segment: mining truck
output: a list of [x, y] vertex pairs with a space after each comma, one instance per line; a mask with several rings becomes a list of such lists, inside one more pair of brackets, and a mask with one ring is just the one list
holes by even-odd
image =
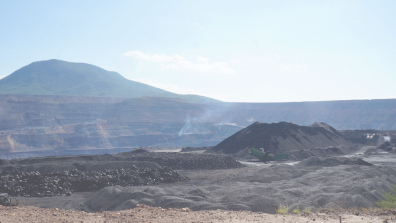
[[264, 150], [263, 149], [259, 150], [253, 148], [248, 150], [249, 155], [253, 156], [257, 158], [261, 161], [265, 163], [265, 162], [270, 161], [276, 161], [287, 160], [289, 159], [289, 155], [287, 154], [278, 154], [272, 155], [268, 152], [264, 152]]
[[19, 201], [13, 198], [6, 193], [0, 193], [0, 205], [5, 206], [17, 206], [19, 203]]

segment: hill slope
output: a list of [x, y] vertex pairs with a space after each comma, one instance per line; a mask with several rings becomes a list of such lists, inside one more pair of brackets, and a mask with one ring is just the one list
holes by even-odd
[[173, 93], [144, 84], [126, 79], [118, 73], [107, 71], [99, 67], [93, 65], [81, 63], [74, 63], [57, 60], [49, 60], [45, 61], [35, 62], [20, 69], [14, 72], [10, 75], [0, 80], [0, 94], [44, 95], [67, 95], [80, 96], [103, 97], [110, 97], [127, 98], [148, 96], [157, 97], [162, 97], [181, 98], [191, 102], [205, 103], [206, 102], [218, 102], [217, 100], [197, 95], [181, 95]]

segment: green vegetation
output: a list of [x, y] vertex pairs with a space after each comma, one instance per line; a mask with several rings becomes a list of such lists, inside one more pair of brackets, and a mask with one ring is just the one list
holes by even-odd
[[305, 208], [303, 211], [303, 213], [308, 214], [312, 213], [311, 212], [312, 207], [308, 208]]
[[68, 95], [79, 96], [102, 97], [115, 97], [124, 98], [143, 97], [147, 96], [152, 97], [159, 97], [180, 98], [190, 102], [201, 103], [212, 102], [220, 102], [213, 99], [196, 95], [181, 95], [173, 93], [160, 89], [141, 83], [129, 80], [115, 72], [108, 71], [93, 65], [81, 63], [73, 63], [57, 60], [46, 60], [32, 63], [14, 72], [10, 75], [0, 80], [0, 94], [44, 95]]
[[292, 212], [295, 214], [299, 214], [300, 213], [299, 204]]
[[281, 205], [278, 207], [277, 214], [287, 214], [288, 212], [288, 207], [283, 205]]
[[299, 214], [300, 212], [301, 211], [297, 208], [295, 208], [292, 212], [295, 214]]
[[387, 192], [383, 191], [384, 200], [380, 201], [376, 203], [378, 207], [383, 208], [381, 209], [391, 210], [396, 209], [396, 185], [393, 185], [390, 192]]

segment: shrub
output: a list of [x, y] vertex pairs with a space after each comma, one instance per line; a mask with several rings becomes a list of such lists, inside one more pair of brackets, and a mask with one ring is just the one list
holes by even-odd
[[288, 207], [283, 205], [281, 205], [278, 207], [277, 214], [287, 214], [288, 212]]
[[396, 185], [393, 185], [390, 192], [386, 192], [384, 191], [382, 192], [384, 197], [384, 199], [376, 203], [376, 205], [383, 209], [390, 210], [396, 209]]
[[305, 208], [303, 211], [303, 213], [310, 214], [311, 212], [312, 207], [308, 208]]
[[292, 212], [295, 214], [299, 214], [300, 213], [299, 204]]
[[292, 212], [295, 214], [299, 214], [300, 212], [301, 211], [297, 208], [295, 208]]

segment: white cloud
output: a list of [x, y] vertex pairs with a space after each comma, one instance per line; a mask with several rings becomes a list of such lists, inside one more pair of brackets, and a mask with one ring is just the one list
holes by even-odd
[[279, 59], [285, 58], [288, 56], [282, 55], [281, 55], [274, 53], [265, 53], [264, 55], [272, 57], [275, 57]]
[[153, 62], [175, 62], [183, 60], [185, 60], [184, 58], [177, 55], [171, 56], [170, 56], [163, 54], [159, 55], [159, 54], [150, 55], [148, 52], [147, 54], [136, 50], [137, 51], [132, 51], [122, 54], [125, 56], [133, 56], [137, 59], [147, 60]]
[[7, 76], [0, 76], [0, 80], [5, 77]]
[[[396, 97], [396, 95], [392, 93], [388, 93], [390, 92], [383, 94], [382, 98], [389, 99], [395, 99]], [[371, 100], [370, 98], [369, 100]]]
[[283, 58], [287, 57], [282, 55], [276, 54], [274, 54], [272, 55], [280, 59]]
[[240, 60], [232, 60], [229, 62], [234, 63], [240, 63]]
[[149, 85], [155, 87], [168, 91], [179, 94], [197, 94], [197, 92], [191, 88], [181, 87], [175, 84], [164, 84], [159, 82], [155, 79], [146, 79], [140, 78], [133, 81], [135, 81]]
[[219, 33], [218, 29], [217, 31], [216, 28], [217, 27], [209, 28], [205, 28], [199, 23], [194, 22], [196, 23], [194, 23], [186, 22], [184, 23], [190, 26], [197, 27], [198, 29], [198, 30], [202, 31], [206, 31], [215, 33]]
[[178, 55], [168, 56], [170, 55], [160, 54], [162, 55], [156, 54], [152, 55], [148, 53], [144, 53], [136, 50], [137, 51], [132, 51], [122, 54], [125, 56], [132, 56], [137, 59], [150, 61], [151, 62], [162, 63], [160, 68], [166, 70], [166, 69], [181, 70], [188, 70], [197, 72], [202, 73], [210, 73], [227, 74], [231, 74], [235, 73], [233, 69], [227, 67], [227, 63], [221, 62], [210, 62], [208, 58], [200, 57], [197, 58], [196, 62], [189, 61], [182, 57]]
[[309, 67], [307, 65], [291, 64], [283, 64], [281, 65], [283, 70], [296, 70], [305, 69]]
[[230, 68], [226, 67], [228, 63], [221, 63], [223, 62], [217, 63], [213, 63], [205, 62], [195, 63], [188, 61], [181, 61], [177, 64], [163, 64], [161, 65], [161, 69], [165, 69], [184, 70], [188, 70], [195, 71], [201, 73], [212, 73], [231, 74], [235, 72]]
[[209, 59], [207, 58], [202, 57], [198, 57], [197, 60], [201, 62], [209, 62]]
[[136, 81], [142, 83], [158, 88], [171, 92], [179, 94], [191, 94], [204, 96], [224, 101], [228, 101], [227, 99], [219, 95], [213, 94], [207, 94], [200, 92], [197, 91], [193, 89], [185, 87], [181, 87], [175, 84], [166, 84], [158, 82], [156, 79], [148, 79], [138, 78], [140, 79], [135, 79], [132, 81]]

